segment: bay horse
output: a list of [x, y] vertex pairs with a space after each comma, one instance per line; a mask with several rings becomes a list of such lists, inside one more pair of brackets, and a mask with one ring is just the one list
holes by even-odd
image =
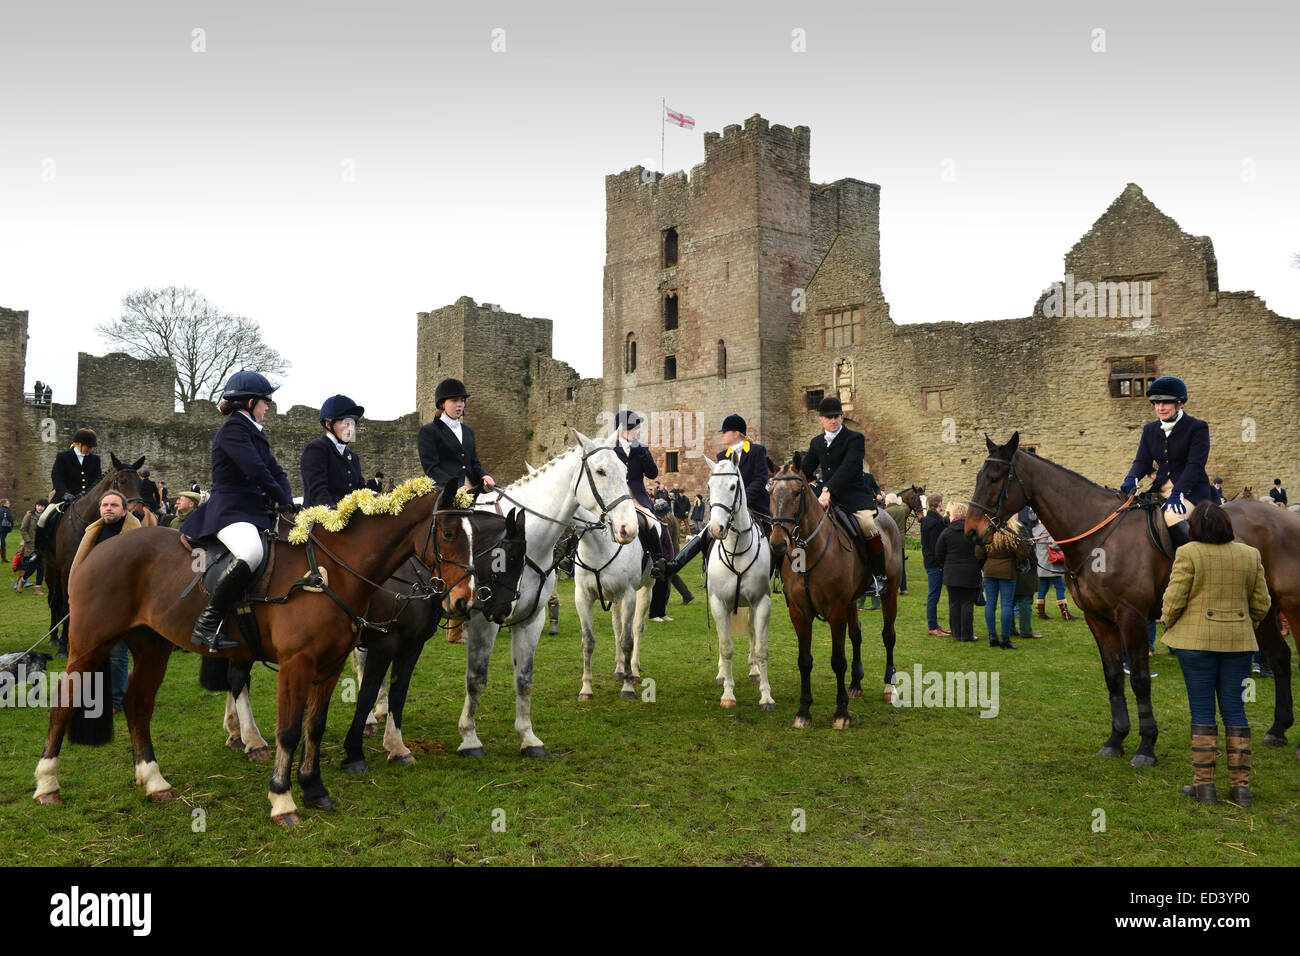
[[[477, 499], [476, 508], [500, 511], [512, 505], [526, 512], [527, 567], [520, 579], [520, 596], [504, 626], [510, 626], [516, 700], [515, 730], [520, 736], [521, 755], [532, 758], [547, 757], [545, 746], [533, 731], [530, 712], [534, 657], [546, 614], [546, 604], [556, 585], [555, 545], [581, 506], [610, 528], [614, 541], [625, 545], [636, 539], [638, 528], [633, 498], [628, 494], [627, 468], [615, 453], [617, 435], [595, 441], [574, 429], [579, 443], [505, 488], [498, 486]], [[472, 615], [463, 629], [467, 641], [466, 696], [458, 726], [462, 739], [457, 753], [468, 758], [485, 755], [474, 722], [479, 700], [486, 685], [488, 664], [500, 624]]]
[[759, 710], [775, 712], [768, 675], [772, 548], [749, 511], [745, 488], [738, 469], [739, 455], [716, 463], [706, 458], [712, 473], [709, 478], [709, 532], [715, 542], [704, 558], [710, 612], [717, 628], [719, 641], [719, 673], [723, 680], [722, 708], [736, 707], [732, 661], [734, 647], [730, 632], [732, 612], [739, 606], [750, 606], [751, 615], [749, 660], [756, 673], [760, 694]]
[[[989, 454], [979, 472], [965, 527], [967, 536], [980, 543], [1029, 503], [1065, 555], [1067, 585], [1097, 642], [1110, 701], [1112, 730], [1098, 756], [1123, 756], [1123, 742], [1131, 727], [1123, 683], [1123, 650], [1128, 650], [1130, 681], [1137, 702], [1140, 744], [1130, 763], [1134, 767], [1154, 765], [1158, 731], [1151, 704], [1147, 622], [1160, 616], [1162, 595], [1172, 566], [1172, 544], [1163, 518], [1156, 511], [1160, 502], [1148, 496], [1137, 502], [1120, 492], [1100, 486], [1063, 466], [1019, 448], [1017, 431], [1005, 445], [997, 445], [985, 435]], [[1260, 550], [1273, 605], [1255, 634], [1277, 677], [1274, 724], [1265, 739], [1270, 744], [1285, 744], [1285, 729], [1291, 725], [1290, 653], [1277, 630], [1276, 608], [1281, 605], [1289, 619], [1300, 612], [1300, 521], [1253, 499], [1225, 503], [1236, 539]]]
[[[919, 522], [924, 518], [924, 501], [925, 487], [913, 485], [903, 491], [897, 493], [898, 501], [908, 507], [912, 516]], [[906, 537], [906, 527], [898, 529]]]
[[[110, 453], [111, 470], [104, 474], [95, 485], [46, 522], [46, 527], [37, 530], [37, 551], [44, 562], [51, 631], [61, 627], [57, 642], [61, 653], [66, 653], [68, 646], [68, 624], [65, 618], [68, 613], [68, 575], [77, 550], [88, 526], [99, 518], [99, 505], [104, 492], [114, 489], [124, 496], [128, 508], [143, 505], [140, 470], [146, 459], [142, 456], [129, 466], [118, 460], [115, 454]], [[50, 508], [58, 503], [52, 501]], [[152, 524], [157, 525], [156, 516]]]
[[[812, 650], [811, 645], [813, 620], [823, 618], [830, 624], [832, 640], [832, 667], [837, 677], [837, 705], [831, 726], [836, 730], [849, 727], [848, 698], [862, 696], [861, 632], [856, 601], [866, 591], [872, 576], [848, 531], [822, 507], [801, 470], [801, 455], [797, 453], [772, 479], [771, 495], [772, 523], [771, 551], [781, 560], [780, 569], [790, 617], [798, 637], [801, 698], [794, 726], [801, 729], [810, 726]], [[876, 524], [884, 538], [888, 587], [881, 597], [883, 613], [882, 639], [886, 654], [884, 699], [895, 701], [893, 650], [896, 642], [895, 623], [903, 563], [901, 532], [882, 507], [876, 513]], [[852, 681], [847, 691], [844, 682], [847, 665], [843, 646], [846, 626], [853, 646]]]
[[[342, 770], [352, 774], [371, 770], [362, 750], [363, 739], [377, 731], [379, 717], [387, 717], [382, 741], [389, 763], [407, 767], [417, 761], [402, 739], [403, 711], [413, 673], [424, 646], [446, 615], [427, 568], [412, 556], [375, 593], [362, 618], [378, 624], [363, 627], [351, 659], [357, 675], [358, 690], [353, 719], [345, 738]], [[470, 613], [480, 613], [499, 623], [505, 619], [518, 595], [518, 579], [524, 567], [525, 546], [523, 513], [513, 509], [507, 516], [475, 511], [466, 514], [472, 532], [474, 573], [477, 585]], [[270, 757], [249, 705], [252, 661], [237, 662], [205, 657], [199, 681], [208, 690], [228, 692], [223, 726], [230, 734], [225, 746], [246, 753], [250, 761], [260, 762]], [[384, 694], [384, 678], [391, 668], [391, 697]]]
[[[443, 601], [453, 613], [464, 613], [474, 593], [471, 534], [464, 510], [452, 509], [456, 488], [450, 485], [439, 495], [415, 492], [398, 513], [372, 516], [358, 513], [338, 532], [313, 527], [305, 547], [275, 540], [263, 578], [267, 594], [288, 600], [253, 604], [264, 657], [279, 664], [277, 745], [269, 792], [272, 821], [284, 826], [300, 822], [290, 789], [295, 749], [304, 742], [299, 777], [306, 805], [328, 810], [333, 806], [320, 775], [320, 748], [331, 694], [377, 585], [414, 553], [448, 584]], [[125, 639], [135, 662], [122, 703], [131, 737], [136, 780], [156, 803], [175, 799], [171, 786], [161, 775], [149, 732], [155, 701], [174, 645], [191, 650], [190, 635], [207, 596], [195, 584], [201, 563], [178, 532], [168, 528], [143, 528], [101, 544], [89, 553], [70, 589], [70, 657], [62, 687], [73, 673], [84, 678], [104, 667], [113, 644]], [[85, 706], [74, 708], [65, 690], [59, 707], [52, 710], [46, 743], [35, 773], [37, 803], [59, 803], [58, 756], [70, 723], [72, 742], [102, 745], [112, 737], [112, 711], [102, 706], [98, 718]], [[219, 656], [246, 662], [255, 656], [245, 641]], [[302, 593], [298, 585], [320, 587], [322, 593]]]

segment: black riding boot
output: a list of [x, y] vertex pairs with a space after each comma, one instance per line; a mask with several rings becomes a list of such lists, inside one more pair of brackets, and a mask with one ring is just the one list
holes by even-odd
[[1173, 547], [1175, 553], [1178, 548], [1190, 540], [1188, 524], [1185, 519], [1167, 527], [1169, 531]]
[[687, 564], [704, 548], [707, 530], [702, 530], [690, 538], [677, 553], [675, 557], [666, 563], [667, 574], [677, 575], [682, 569]]
[[865, 593], [868, 596], [876, 597], [884, 595], [888, 589], [887, 571], [883, 540], [879, 533], [866, 540], [868, 565], [873, 578]]
[[242, 560], [234, 559], [221, 574], [214, 585], [208, 602], [198, 617], [191, 639], [192, 644], [203, 646], [213, 653], [238, 647], [240, 643], [225, 637], [217, 631], [221, 623], [252, 577], [252, 569]]

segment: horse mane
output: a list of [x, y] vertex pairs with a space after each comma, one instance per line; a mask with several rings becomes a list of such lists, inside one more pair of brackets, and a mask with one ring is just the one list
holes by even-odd
[[509, 491], [520, 487], [532, 481], [555, 466], [558, 462], [573, 451], [578, 445], [568, 447], [563, 451], [530, 472], [522, 476], [505, 488]]
[[1073, 470], [1050, 459], [1040, 456], [1034, 452], [1018, 447], [1019, 452], [1046, 464], [1084, 482], [1095, 489], [1113, 496], [1123, 497], [1123, 493], [1116, 489], [1098, 484], [1080, 473]]

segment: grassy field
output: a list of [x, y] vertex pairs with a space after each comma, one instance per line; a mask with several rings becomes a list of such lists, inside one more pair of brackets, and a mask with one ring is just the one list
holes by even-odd
[[[1257, 734], [1253, 808], [1195, 805], [1177, 790], [1190, 779], [1189, 717], [1178, 665], [1158, 643], [1154, 663], [1159, 765], [1144, 770], [1094, 755], [1110, 730], [1096, 647], [1083, 622], [1040, 621], [1047, 638], [1007, 651], [927, 636], [920, 555], [911, 553], [912, 591], [901, 602], [896, 662], [901, 671], [998, 671], [1000, 708], [996, 718], [982, 720], [976, 708], [894, 708], [883, 701], [879, 612], [864, 613], [865, 697], [851, 702], [853, 725], [840, 733], [829, 729], [835, 696], [827, 627], [819, 623], [814, 645], [813, 728], [791, 729], [799, 691], [795, 641], [782, 596], [774, 598], [771, 671], [776, 713], [760, 713], [756, 686], [738, 683], [739, 708], [723, 711], [715, 682], [716, 642], [706, 629], [704, 601], [669, 606], [676, 623], [648, 625], [642, 671], [654, 681], [655, 701], [617, 699], [608, 615], [598, 629], [596, 701], [578, 703], [581, 661], [571, 583], [563, 583], [560, 635], [541, 639], [536, 667], [533, 724], [552, 754], [541, 762], [521, 759], [513, 721], [509, 640], [498, 639], [478, 725], [488, 756], [472, 761], [456, 757], [465, 650], [435, 637], [424, 650], [405, 715], [406, 740], [419, 762], [406, 768], [387, 766], [378, 737], [366, 741], [372, 773], [353, 777], [340, 771], [341, 739], [352, 711], [335, 693], [324, 753], [325, 781], [339, 809], [304, 812], [301, 826], [283, 831], [269, 821], [268, 768], [223, 748], [222, 699], [197, 687], [197, 656], [174, 654], [152, 726], [160, 766], [181, 800], [151, 805], [133, 782], [128, 734], [119, 715], [112, 744], [98, 749], [65, 744], [59, 769], [65, 804], [41, 809], [30, 798], [47, 722], [47, 711], [0, 710], [0, 862], [6, 865], [367, 864], [838, 864], [1295, 865], [1300, 862], [1300, 767], [1289, 748], [1264, 748], [1258, 741], [1272, 716], [1272, 682], [1265, 679], [1248, 711]], [[26, 648], [47, 626], [43, 598], [13, 593], [7, 572], [0, 593], [0, 652]], [[274, 675], [258, 667], [253, 686], [255, 716], [268, 739], [274, 724]], [[207, 828], [194, 833], [192, 811], [201, 808]], [[1227, 793], [1226, 759], [1220, 756], [1219, 787]], [[747, 671], [740, 649], [736, 673]], [[698, 584], [698, 564], [686, 576]]]

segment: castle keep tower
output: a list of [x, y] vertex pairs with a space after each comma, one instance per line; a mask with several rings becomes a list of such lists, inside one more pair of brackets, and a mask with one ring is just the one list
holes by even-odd
[[23, 393], [27, 342], [28, 312], [0, 308], [0, 375], [0, 483], [0, 497], [13, 498], [13, 508], [17, 516], [21, 519], [23, 503], [19, 499], [18, 470], [22, 451], [27, 437], [24, 433]]
[[746, 417], [751, 437], [766, 444], [773, 458], [783, 457], [803, 440], [803, 422], [792, 431], [788, 393], [791, 388], [790, 342], [797, 341], [804, 314], [804, 289], [836, 237], [847, 232], [854, 243], [868, 240], [878, 268], [878, 188], [851, 179], [813, 188], [809, 181], [809, 129], [773, 126], [758, 115], [705, 136], [705, 160], [687, 176], [682, 171], [661, 178], [638, 167], [606, 177], [607, 251], [603, 293], [605, 415], [629, 406], [648, 420], [641, 437], [652, 446], [666, 483], [699, 487], [709, 472], [700, 457], [716, 450], [716, 432], [726, 414], [737, 412]]

